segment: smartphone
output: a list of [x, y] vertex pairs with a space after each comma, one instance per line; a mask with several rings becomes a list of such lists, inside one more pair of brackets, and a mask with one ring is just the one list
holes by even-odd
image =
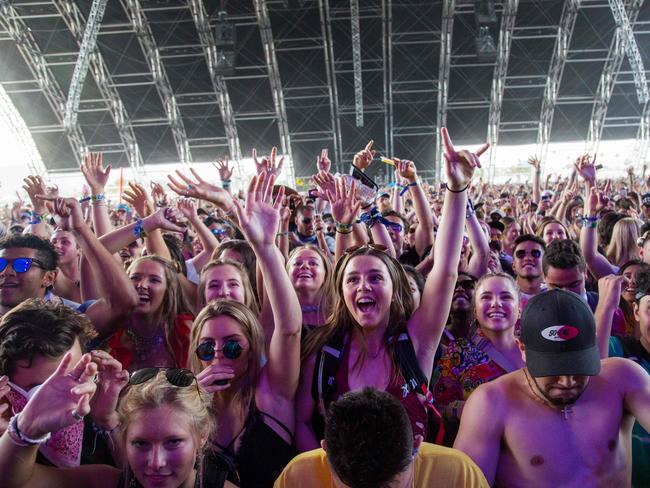
[[309, 198], [314, 200], [318, 198], [319, 197], [318, 192], [318, 190], [314, 188], [315, 189], [309, 189], [307, 193], [308, 197]]
[[350, 174], [354, 179], [358, 180], [366, 186], [377, 191], [379, 188], [372, 178], [371, 178], [352, 164]]

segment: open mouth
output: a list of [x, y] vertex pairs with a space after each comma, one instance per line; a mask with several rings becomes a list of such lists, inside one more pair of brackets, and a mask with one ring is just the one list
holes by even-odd
[[505, 313], [501, 312], [492, 312], [487, 314], [488, 318], [495, 319], [503, 319], [506, 317]]
[[360, 298], [357, 302], [357, 306], [362, 313], [366, 313], [370, 311], [374, 308], [376, 304], [375, 300], [365, 297], [364, 298]]
[[303, 272], [299, 274], [298, 274], [297, 278], [300, 279], [300, 278], [311, 279], [312, 277], [311, 273]]
[[146, 304], [150, 303], [151, 300], [149, 295], [147, 294], [139, 294], [139, 303], [142, 304]]

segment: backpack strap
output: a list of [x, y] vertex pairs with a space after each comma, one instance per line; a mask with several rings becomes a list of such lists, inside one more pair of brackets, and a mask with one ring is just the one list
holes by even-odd
[[[396, 339], [394, 347], [396, 358], [400, 371], [406, 382], [404, 386], [404, 396], [407, 396], [409, 392], [413, 392], [424, 397], [425, 401], [424, 403], [430, 414], [435, 415], [440, 420], [442, 417], [435, 407], [432, 393], [428, 387], [429, 381], [420, 368], [412, 342], [407, 333], [401, 333]], [[445, 433], [443, 424], [439, 421], [439, 428], [434, 440], [436, 444], [442, 445]]]
[[317, 354], [312, 381], [312, 397], [316, 401], [323, 416], [325, 416], [333, 393], [336, 388], [336, 375], [346, 346], [348, 341], [348, 335], [342, 332], [335, 335], [325, 344]]

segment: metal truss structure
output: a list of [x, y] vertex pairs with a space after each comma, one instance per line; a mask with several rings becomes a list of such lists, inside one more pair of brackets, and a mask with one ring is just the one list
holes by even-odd
[[[103, 21], [94, 23], [91, 2], [78, 0], [0, 0], [0, 82], [31, 132], [46, 168], [52, 171], [75, 169], [88, 149], [109, 152], [113, 166], [131, 166], [141, 175], [145, 164], [206, 162], [228, 153], [237, 164], [255, 147], [261, 155], [277, 145], [287, 158], [287, 177], [306, 187], [316, 170], [315, 161], [322, 148], [328, 148], [334, 171], [345, 172], [354, 155], [372, 139], [379, 155], [414, 160], [423, 179], [443, 179], [440, 128], [447, 125], [456, 145], [466, 147], [489, 141], [493, 147], [484, 179], [499, 175], [498, 145], [536, 143], [542, 160], [551, 141], [586, 140], [593, 151], [601, 140], [638, 137], [635, 152], [640, 165], [650, 149], [650, 104], [637, 101], [645, 88], [643, 67], [650, 61], [650, 3], [639, 0], [494, 0], [497, 19], [485, 30], [498, 44], [496, 58], [477, 57], [477, 15], [491, 0], [244, 0], [229, 2], [206, 0], [123, 0], [107, 3]], [[232, 71], [222, 71], [216, 30], [223, 21], [222, 8], [227, 22], [236, 28], [236, 61]], [[65, 92], [78, 95], [78, 120], [65, 124]], [[379, 183], [392, 179], [393, 168], [378, 163], [368, 170]], [[89, 75], [85, 82], [72, 71], [77, 61], [87, 61]], [[84, 42], [84, 33], [95, 25], [97, 43]], [[37, 95], [47, 102], [40, 107], [32, 102]]]
[[581, 0], [567, 0], [564, 4], [558, 28], [556, 41], [546, 81], [540, 117], [537, 141], [537, 155], [544, 164], [550, 140], [554, 114], [559, 92], [560, 84], [569, 52], [569, 48], [574, 29]]

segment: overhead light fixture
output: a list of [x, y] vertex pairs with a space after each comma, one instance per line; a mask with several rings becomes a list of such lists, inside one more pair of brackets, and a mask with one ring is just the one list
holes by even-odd
[[226, 76], [233, 75], [235, 71], [236, 61], [236, 26], [228, 21], [226, 11], [219, 11], [215, 26], [215, 41], [217, 61], [215, 68], [217, 74]]
[[497, 48], [493, 37], [488, 26], [481, 26], [476, 41], [477, 60], [481, 62], [495, 62], [497, 55]]
[[475, 19], [477, 26], [482, 26], [488, 24], [492, 24], [496, 25], [497, 21], [497, 18], [495, 6], [495, 0], [474, 0], [474, 7]]

